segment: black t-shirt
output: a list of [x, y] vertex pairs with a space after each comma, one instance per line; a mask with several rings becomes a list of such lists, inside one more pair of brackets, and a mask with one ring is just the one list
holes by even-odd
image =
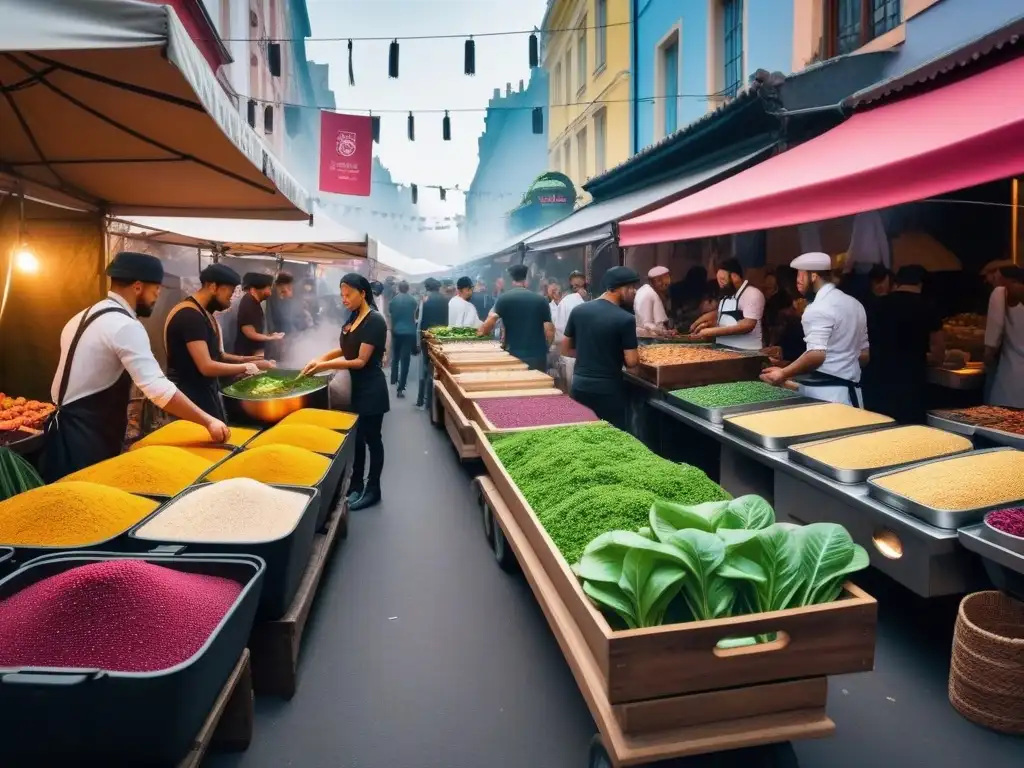
[[504, 326], [507, 352], [523, 361], [533, 361], [546, 358], [548, 349], [544, 324], [552, 321], [549, 300], [522, 287], [515, 287], [499, 296], [493, 310], [501, 319]]
[[638, 349], [635, 315], [604, 299], [597, 299], [578, 306], [571, 312], [564, 332], [566, 337], [573, 340], [576, 356], [572, 386], [573, 390], [595, 394], [613, 394], [621, 388], [625, 351]]
[[209, 385], [212, 380], [201, 374], [188, 350], [187, 345], [198, 340], [206, 342], [211, 359], [215, 361], [220, 359], [219, 339], [214, 330], [215, 319], [197, 304], [177, 310], [166, 325], [166, 346], [168, 377], [176, 383]]
[[264, 350], [264, 343], [251, 340], [243, 333], [242, 328], [248, 325], [252, 325], [257, 333], [264, 333], [265, 327], [265, 317], [261, 304], [247, 292], [242, 297], [239, 303], [237, 318], [237, 333], [234, 344], [234, 354], [242, 356], [250, 356], [258, 354]]
[[373, 346], [374, 350], [367, 364], [362, 369], [351, 369], [352, 393], [351, 410], [357, 414], [370, 416], [383, 414], [389, 412], [389, 398], [387, 381], [381, 368], [387, 340], [388, 329], [384, 316], [372, 309], [354, 331], [348, 331], [350, 323], [346, 322], [341, 335], [340, 345], [345, 358], [351, 360], [358, 358], [361, 345], [365, 343]]
[[435, 327], [446, 326], [448, 322], [448, 299], [438, 292], [429, 292], [421, 310], [421, 327], [424, 331]]

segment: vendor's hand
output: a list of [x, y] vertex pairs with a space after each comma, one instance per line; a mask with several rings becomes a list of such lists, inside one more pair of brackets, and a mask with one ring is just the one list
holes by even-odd
[[709, 325], [707, 321], [701, 321], [699, 320], [690, 325], [690, 331], [691, 335], [697, 335], [698, 333]]
[[705, 339], [715, 339], [714, 329], [710, 327], [703, 327], [695, 334], [698, 338]]
[[260, 373], [261, 369], [258, 363], [253, 362], [243, 363], [244, 367], [244, 376], [252, 376], [256, 375]]
[[286, 333], [282, 332], [277, 332], [273, 334], [269, 337], [273, 340], [280, 340], [284, 338]]
[[230, 428], [220, 420], [211, 417], [206, 424], [207, 429], [212, 441], [219, 444], [224, 444], [229, 441], [231, 433]]
[[773, 366], [777, 366], [782, 359], [782, 352], [781, 347], [777, 346], [765, 347], [760, 351], [762, 355], [766, 356], [772, 364]]
[[314, 375], [320, 371], [320, 366], [321, 364], [319, 360], [313, 360], [308, 363], [302, 370], [302, 376], [310, 376]]
[[256, 366], [263, 371], [272, 369], [276, 368], [276, 361], [272, 360], [267, 360], [263, 360], [255, 361]]
[[782, 386], [787, 380], [783, 369], [778, 367], [770, 367], [761, 372], [760, 379], [765, 382], [775, 386]]

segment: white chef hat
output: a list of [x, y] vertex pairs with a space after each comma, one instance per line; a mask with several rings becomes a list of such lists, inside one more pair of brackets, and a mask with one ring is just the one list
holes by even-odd
[[795, 259], [790, 263], [790, 267], [799, 271], [822, 272], [830, 271], [832, 268], [832, 262], [831, 258], [828, 254], [821, 252], [811, 252], [803, 254]]
[[649, 270], [648, 275], [650, 279], [656, 278], [664, 275], [668, 275], [670, 271], [667, 267], [661, 266], [656, 266]]

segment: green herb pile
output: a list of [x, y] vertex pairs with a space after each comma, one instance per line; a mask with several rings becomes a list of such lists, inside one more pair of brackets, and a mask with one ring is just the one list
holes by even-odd
[[673, 396], [704, 408], [716, 408], [788, 399], [796, 395], [791, 391], [759, 381], [741, 381], [739, 382], [722, 383], [676, 390], [671, 393]]
[[457, 327], [439, 326], [430, 329], [430, 333], [437, 339], [441, 340], [448, 339], [458, 339], [460, 340], [480, 338], [477, 333], [476, 329], [468, 327]]
[[651, 506], [658, 498], [689, 504], [727, 499], [728, 495], [700, 470], [685, 464], [676, 464], [654, 454], [632, 436], [603, 423], [576, 427], [562, 427], [490, 436], [495, 452], [561, 553], [569, 563], [576, 563], [588, 543], [601, 534], [618, 529], [634, 529], [646, 523]]
[[[773, 508], [759, 496], [745, 496], [732, 500], [688, 506], [656, 500], [649, 509], [648, 524], [637, 531], [620, 530], [602, 534], [587, 545], [575, 570], [587, 595], [599, 606], [631, 628], [648, 627], [672, 622], [678, 612], [684, 620], [706, 620], [830, 602], [838, 598], [847, 576], [868, 566], [869, 556], [840, 524], [818, 523], [802, 526], [776, 522]], [[747, 645], [775, 639], [767, 635], [749, 638], [730, 638], [728, 645]]]
[[271, 370], [238, 381], [225, 388], [223, 392], [230, 396], [248, 399], [266, 399], [289, 395], [296, 395], [321, 388], [325, 383], [324, 377], [304, 376], [297, 379], [294, 372], [289, 373]]

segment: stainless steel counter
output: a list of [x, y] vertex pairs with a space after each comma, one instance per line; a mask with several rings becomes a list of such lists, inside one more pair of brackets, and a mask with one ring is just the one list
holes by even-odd
[[[719, 483], [732, 494], [757, 493], [772, 501], [779, 519], [797, 522], [835, 522], [843, 524], [870, 555], [872, 565], [922, 596], [929, 597], [970, 591], [985, 582], [979, 560], [960, 546], [957, 531], [937, 528], [893, 509], [870, 497], [866, 484], [842, 484], [818, 474], [789, 460], [786, 451], [769, 450], [749, 443], [724, 429], [659, 399], [651, 399], [648, 407], [715, 440], [722, 446]], [[771, 471], [750, 471], [752, 463]]]

